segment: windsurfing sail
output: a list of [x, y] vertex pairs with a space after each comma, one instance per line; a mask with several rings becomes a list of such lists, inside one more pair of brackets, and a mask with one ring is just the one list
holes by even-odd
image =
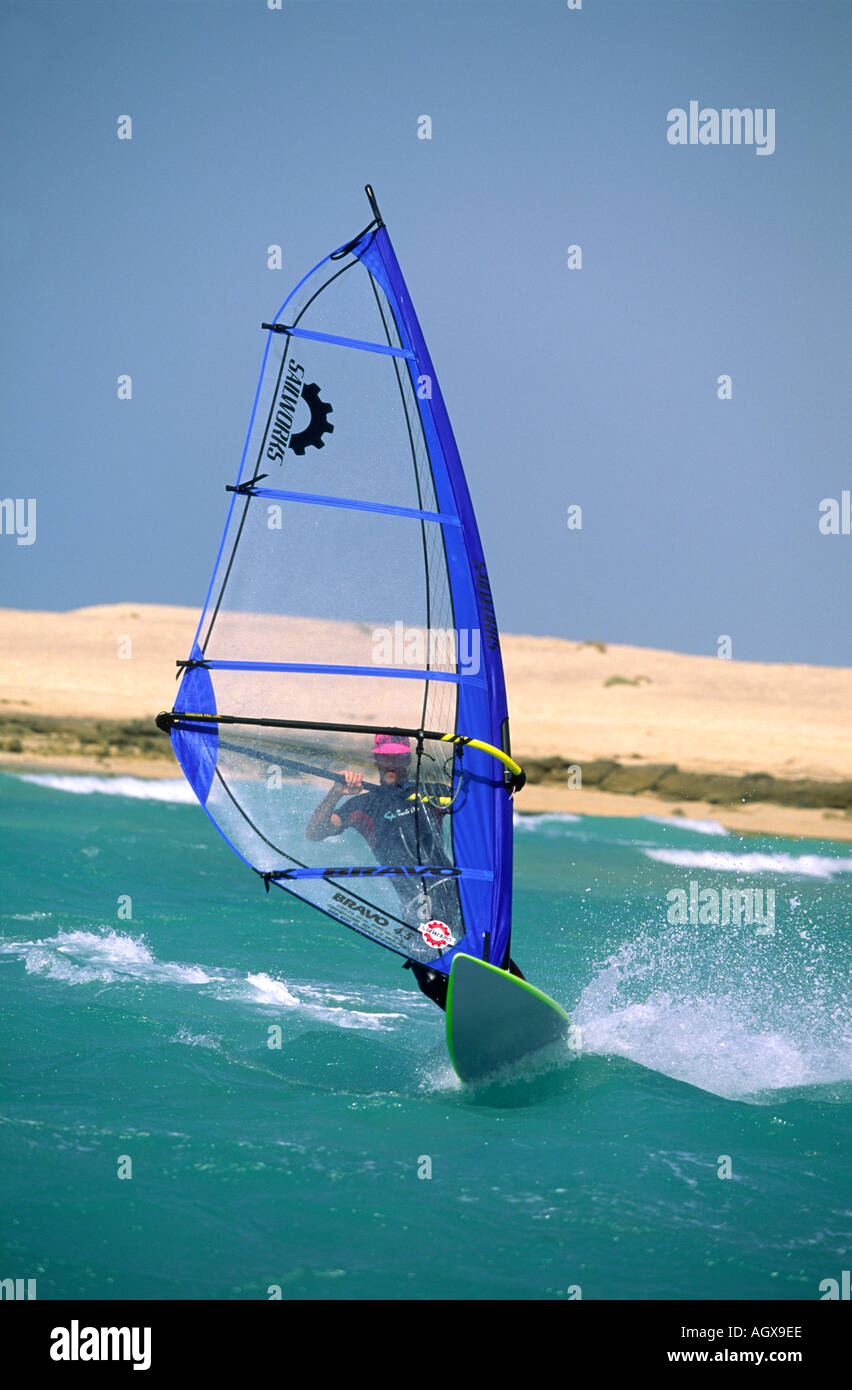
[[[157, 718], [202, 806], [234, 851], [265, 880], [401, 955], [447, 973], [457, 950], [500, 966], [508, 964], [511, 914], [512, 795], [524, 774], [511, 758], [500, 643], [485, 563], [465, 477], [437, 378], [386, 228], [368, 186], [373, 220], [363, 232], [325, 257], [299, 282], [268, 325], [261, 372], [239, 470], [226, 484], [230, 506], [206, 601], [172, 711]], [[409, 755], [390, 797], [373, 757], [377, 738]], [[330, 804], [341, 817], [339, 834], [328, 831]]]

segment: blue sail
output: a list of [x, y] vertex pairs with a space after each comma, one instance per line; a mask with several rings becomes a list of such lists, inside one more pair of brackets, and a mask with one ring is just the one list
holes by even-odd
[[264, 879], [401, 955], [447, 973], [457, 950], [505, 967], [509, 959], [512, 857], [512, 791], [523, 775], [511, 758], [500, 643], [482, 547], [462, 466], [437, 377], [386, 229], [377, 215], [365, 232], [324, 258], [296, 285], [267, 328], [266, 348], [240, 468], [231, 482], [228, 516], [205, 605], [172, 714], [161, 717], [195, 795], [231, 846]]

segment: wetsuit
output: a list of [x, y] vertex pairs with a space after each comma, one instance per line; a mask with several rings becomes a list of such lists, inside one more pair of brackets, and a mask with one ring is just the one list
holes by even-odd
[[451, 866], [444, 842], [442, 823], [444, 812], [437, 803], [439, 796], [446, 794], [446, 786], [420, 783], [418, 789], [413, 779], [388, 785], [384, 783], [348, 798], [334, 809], [344, 829], [355, 828], [365, 837], [379, 863], [393, 864], [400, 863]]
[[[445, 847], [442, 824], [446, 812], [437, 803], [440, 796], [446, 794], [446, 786], [420, 783], [415, 801], [415, 781], [408, 780], [391, 785], [382, 784], [347, 799], [334, 809], [341, 822], [341, 830], [356, 829], [364, 836], [379, 864], [411, 864], [452, 867]], [[413, 925], [434, 916], [446, 922], [457, 940], [463, 932], [456, 880], [425, 880], [395, 877], [392, 882], [405, 908], [406, 919]], [[442, 1009], [446, 1007], [448, 975], [410, 958], [405, 967], [411, 969], [422, 991]], [[523, 978], [515, 962], [510, 960], [508, 968], [511, 973]]]
[[[406, 780], [389, 785], [385, 783], [349, 798], [336, 807], [334, 813], [340, 818], [342, 830], [357, 829], [370, 846], [378, 863], [453, 867], [445, 846], [442, 824], [445, 811], [437, 804], [439, 796], [446, 795], [446, 786]], [[456, 880], [451, 878], [430, 880], [395, 877], [392, 881], [405, 910], [406, 919], [413, 925], [426, 922], [433, 916], [446, 923], [457, 940], [461, 933], [461, 917]], [[409, 959], [405, 967], [411, 968], [423, 992], [441, 1007], [445, 1007], [448, 978], [444, 972], [432, 970], [424, 963]]]

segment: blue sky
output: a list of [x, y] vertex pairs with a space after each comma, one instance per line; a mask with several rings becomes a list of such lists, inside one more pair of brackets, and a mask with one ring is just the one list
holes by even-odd
[[[0, 605], [52, 609], [122, 601], [201, 604], [224, 520], [224, 489], [238, 463], [264, 342], [259, 327], [306, 269], [369, 221], [362, 184], [372, 181], [436, 364], [474, 498], [502, 629], [710, 653], [727, 633], [736, 659], [851, 664], [848, 605], [852, 537], [819, 533], [819, 502], [852, 487], [848, 448], [849, 4], [585, 0], [578, 12], [558, 0], [312, 3], [194, 0], [143, 3], [31, 0], [0, 4], [4, 203], [2, 214], [4, 444], [0, 497], [37, 498], [37, 539], [31, 546], [0, 534]], [[777, 148], [669, 144], [666, 112], [694, 100], [709, 108], [774, 109]], [[132, 375], [133, 401], [116, 399], [119, 374]], [[269, 244], [283, 246], [283, 269], [266, 268]], [[132, 116], [133, 140], [116, 139], [117, 119]], [[732, 399], [717, 400], [719, 375], [732, 376]], [[583, 530], [567, 528], [570, 505], [582, 506]], [[582, 270], [566, 266], [571, 244], [582, 246]], [[420, 116], [431, 116], [432, 139], [418, 139]]]

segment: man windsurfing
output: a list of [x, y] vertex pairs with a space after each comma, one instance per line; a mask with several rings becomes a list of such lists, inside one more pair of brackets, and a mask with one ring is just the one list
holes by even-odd
[[[378, 733], [371, 753], [380, 776], [380, 785], [363, 790], [361, 772], [345, 771], [345, 787], [336, 782], [314, 811], [305, 831], [308, 840], [321, 840], [355, 828], [367, 842], [379, 864], [413, 864], [451, 868], [452, 863], [445, 847], [442, 822], [447, 811], [439, 799], [448, 791], [445, 785], [413, 780], [409, 774], [412, 755], [409, 737]], [[405, 918], [412, 925], [424, 930], [433, 918], [435, 927], [445, 927], [456, 941], [462, 933], [457, 886], [453, 878], [430, 880], [427, 893], [425, 880], [399, 876], [391, 879], [403, 906]], [[410, 958], [405, 967], [411, 968], [423, 992], [442, 1008], [446, 1007], [447, 975]], [[346, 792], [351, 794], [339, 805]]]
[[[345, 771], [345, 788], [336, 782], [314, 811], [305, 831], [307, 839], [317, 841], [356, 828], [367, 842], [379, 864], [416, 864], [433, 867], [453, 867], [444, 842], [443, 819], [449, 810], [445, 785], [410, 779], [411, 749], [409, 737], [379, 733], [375, 737], [372, 755], [381, 779], [379, 786], [363, 789], [361, 772]], [[446, 927], [457, 941], [463, 933], [456, 881], [452, 878], [430, 880], [427, 893], [425, 881], [398, 876], [392, 879], [407, 921], [420, 929]], [[406, 960], [406, 968], [411, 968], [422, 991], [444, 1010], [449, 976], [413, 959]], [[509, 962], [510, 972], [523, 978], [514, 961]], [[351, 793], [340, 805], [341, 796]]]

